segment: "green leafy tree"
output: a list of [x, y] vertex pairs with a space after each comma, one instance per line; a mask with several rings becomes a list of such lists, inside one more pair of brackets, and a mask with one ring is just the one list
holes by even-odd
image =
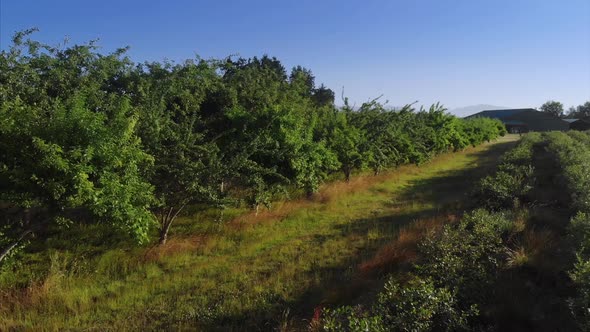
[[590, 118], [590, 101], [588, 101], [583, 104], [576, 107], [571, 107], [568, 111], [568, 117], [573, 118]]
[[149, 175], [150, 182], [154, 185], [158, 204], [154, 209], [160, 226], [159, 244], [164, 244], [167, 240], [170, 226], [188, 204], [215, 204], [221, 200], [218, 183], [222, 166], [218, 158], [218, 149], [214, 142], [208, 141], [201, 116], [201, 106], [210, 90], [215, 88], [218, 78], [215, 65], [201, 60], [196, 61], [188, 61], [180, 65], [150, 63], [138, 67], [135, 76], [134, 94], [141, 116], [140, 121], [139, 134], [142, 139], [144, 149], [156, 159]]
[[314, 94], [315, 86], [315, 78], [310, 70], [299, 66], [297, 66], [292, 69], [289, 79], [290, 87], [296, 90], [301, 96], [310, 98]]
[[265, 56], [261, 58], [228, 60], [223, 69], [223, 79], [226, 86], [235, 97], [234, 101], [220, 110], [232, 135], [226, 135], [220, 142], [223, 154], [231, 158], [226, 162], [234, 167], [232, 174], [228, 174], [228, 182], [239, 188], [245, 189], [247, 202], [257, 210], [262, 205], [269, 207], [273, 199], [286, 193], [286, 186], [290, 184], [288, 155], [291, 144], [287, 143], [297, 130], [297, 118], [294, 113], [294, 106], [286, 103], [286, 95], [289, 85], [285, 69], [277, 59]]
[[544, 112], [552, 115], [556, 117], [563, 117], [564, 115], [564, 108], [562, 103], [560, 102], [555, 101], [551, 100], [546, 102], [542, 105], [540, 106], [540, 110]]
[[287, 186], [291, 185], [303, 189], [306, 194], [310, 195], [317, 190], [328, 174], [339, 166], [335, 155], [327, 146], [326, 132], [322, 128], [332, 115], [329, 110], [330, 106], [319, 106], [314, 100], [315, 86], [313, 74], [305, 68], [295, 66], [288, 78], [280, 62], [273, 58], [264, 57], [247, 60], [241, 59], [226, 62], [223, 69], [225, 86], [235, 98], [231, 102], [215, 107], [226, 125], [225, 130], [232, 133], [219, 141], [220, 150], [231, 159], [228, 163], [234, 171], [228, 175], [228, 182], [245, 189], [247, 201], [257, 209], [261, 205], [269, 206], [272, 200], [286, 193]]
[[67, 225], [67, 221], [79, 220], [75, 211], [88, 211], [97, 218], [125, 231], [142, 241], [147, 240], [148, 231], [153, 221], [149, 208], [153, 201], [152, 186], [143, 179], [144, 170], [153, 162], [153, 158], [141, 150], [140, 141], [135, 134], [137, 114], [130, 104], [129, 99], [104, 88], [114, 83], [105, 78], [112, 78], [115, 73], [125, 76], [126, 60], [120, 58], [122, 51], [103, 58], [95, 53], [93, 45], [79, 45], [63, 49], [53, 48], [24, 38], [33, 31], [17, 33], [9, 50], [0, 53], [0, 178], [1, 186], [0, 201], [12, 212], [11, 227], [2, 231], [3, 235], [15, 240], [0, 253], [0, 261], [27, 236], [53, 226]]
[[297, 65], [288, 74], [278, 59], [266, 56], [251, 59], [191, 60], [176, 64], [170, 62], [135, 64], [126, 57], [124, 48], [107, 55], [99, 54], [94, 43], [63, 48], [53, 47], [26, 39], [31, 30], [15, 35], [14, 46], [0, 56], [1, 138], [0, 183], [6, 189], [1, 195], [1, 207], [9, 206], [10, 216], [0, 232], [4, 238], [10, 238], [6, 247], [30, 234], [30, 221], [42, 216], [49, 218], [39, 224], [50, 224], [49, 219], [64, 221], [76, 209], [109, 221], [145, 241], [153, 219], [159, 220], [160, 243], [166, 242], [171, 225], [187, 206], [225, 205], [229, 202], [245, 202], [255, 208], [270, 206], [273, 200], [286, 198], [292, 192], [314, 194], [331, 173], [341, 171], [348, 182], [352, 173], [370, 167], [374, 173], [406, 163], [421, 163], [438, 154], [491, 140], [502, 134], [503, 124], [491, 119], [463, 120], [450, 116], [440, 104], [416, 112], [411, 104], [398, 111], [388, 109], [376, 99], [355, 110], [346, 103], [341, 109], [334, 106], [334, 92], [322, 85], [317, 89], [312, 71]]
[[363, 150], [363, 145], [364, 139], [362, 130], [351, 124], [349, 119], [353, 116], [352, 110], [349, 109], [337, 114], [332, 130], [329, 144], [330, 148], [336, 155], [340, 164], [340, 169], [343, 173], [346, 181], [350, 181], [351, 175], [354, 170], [362, 169], [366, 164], [366, 155]]
[[322, 84], [319, 88], [314, 89], [312, 95], [312, 99], [317, 106], [320, 107], [327, 106], [334, 107], [335, 97], [334, 91], [326, 87]]
[[354, 125], [363, 131], [365, 138], [363, 141], [364, 145], [361, 149], [366, 152], [367, 160], [367, 164], [373, 171], [375, 175], [379, 174], [382, 170], [390, 167], [394, 167], [407, 161], [404, 157], [404, 153], [409, 149], [410, 142], [404, 134], [399, 121], [398, 112], [385, 109], [385, 107], [375, 99], [362, 105], [358, 112], [352, 113]]
[[313, 124], [307, 128], [302, 128], [303, 134], [302, 139], [298, 140], [298, 145], [292, 150], [293, 154], [291, 158], [291, 166], [294, 172], [295, 183], [298, 187], [302, 188], [308, 197], [317, 191], [330, 172], [339, 168], [339, 163], [336, 155], [329, 149], [324, 141], [313, 141]]

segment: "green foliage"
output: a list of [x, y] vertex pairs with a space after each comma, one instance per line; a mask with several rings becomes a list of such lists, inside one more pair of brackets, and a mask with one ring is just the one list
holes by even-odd
[[57, 49], [28, 40], [22, 41], [26, 34], [16, 34], [14, 46], [0, 54], [1, 78], [0, 101], [0, 183], [3, 189], [0, 195], [0, 201], [12, 211], [16, 211], [14, 218], [21, 219], [20, 227], [22, 231], [33, 231], [45, 226], [50, 222], [69, 218], [73, 209], [83, 209], [125, 231], [142, 241], [146, 240], [153, 219], [148, 209], [152, 201], [152, 186], [143, 179], [143, 172], [153, 162], [153, 158], [142, 150], [136, 133], [137, 115], [126, 96], [111, 91], [105, 87], [112, 84], [111, 78], [124, 74], [128, 60], [120, 58], [120, 52], [105, 56], [95, 53], [93, 44]]
[[551, 132], [546, 135], [549, 151], [554, 154], [561, 168], [561, 176], [571, 195], [572, 206], [575, 210], [585, 212], [590, 212], [590, 146], [583, 141], [575, 139], [568, 135], [560, 132]]
[[353, 110], [346, 101], [343, 111], [346, 117], [337, 115], [337, 120], [333, 126], [331, 146], [336, 152], [346, 179], [348, 179], [353, 170], [360, 170], [368, 166], [376, 174], [385, 169], [408, 163], [419, 164], [429, 160], [435, 155], [450, 151], [457, 151], [465, 148], [469, 145], [475, 146], [503, 135], [507, 132], [503, 124], [497, 120], [485, 118], [469, 120], [460, 119], [447, 113], [445, 108], [439, 104], [432, 105], [428, 110], [421, 108], [417, 113], [411, 105], [407, 105], [400, 110], [389, 110], [376, 99], [361, 105], [358, 110]]
[[466, 310], [461, 310], [457, 308], [456, 300], [452, 292], [445, 288], [437, 288], [431, 280], [414, 279], [403, 285], [399, 284], [395, 279], [389, 279], [385, 285], [383, 291], [379, 294], [377, 302], [369, 309], [364, 311], [362, 307], [343, 307], [332, 310], [327, 310], [323, 326], [326, 331], [349, 331], [353, 332], [370, 331], [453, 331], [468, 330], [468, 319], [477, 314], [477, 310], [474, 306]]
[[201, 106], [211, 91], [217, 91], [220, 85], [215, 64], [204, 61], [188, 61], [181, 65], [150, 63], [137, 67], [133, 72], [130, 87], [140, 114], [140, 123], [138, 134], [142, 140], [144, 150], [155, 158], [155, 162], [148, 174], [150, 182], [154, 185], [158, 204], [153, 206], [160, 223], [160, 241], [165, 243], [169, 227], [178, 215], [188, 204], [207, 203], [212, 204], [218, 201], [220, 194], [218, 190], [222, 168], [217, 146], [206, 138], [201, 117]]
[[575, 140], [586, 145], [586, 146], [590, 146], [590, 131], [583, 132], [574, 130], [567, 131], [567, 135], [574, 139]]
[[587, 331], [590, 327], [590, 259], [578, 256], [576, 264], [574, 265], [574, 269], [570, 272], [570, 276], [576, 287], [576, 295], [569, 300], [569, 305], [581, 331]]
[[526, 196], [534, 185], [533, 146], [541, 140], [541, 136], [533, 133], [526, 136], [519, 142], [518, 146], [508, 152], [504, 155], [496, 173], [485, 177], [480, 182], [476, 189], [476, 194], [483, 205], [489, 208], [494, 209], [510, 208], [517, 204], [526, 200]]
[[568, 117], [573, 118], [590, 118], [590, 101], [588, 101], [583, 104], [576, 107], [571, 107], [568, 111]]
[[494, 285], [506, 255], [505, 240], [513, 227], [510, 216], [504, 213], [491, 213], [483, 209], [479, 209], [467, 214], [456, 224], [446, 225], [440, 233], [430, 234], [419, 246], [421, 261], [415, 268], [417, 277], [402, 285], [393, 278], [387, 282], [377, 301], [369, 307], [342, 307], [328, 312], [324, 321], [324, 328], [329, 331], [447, 331], [470, 330], [477, 324], [478, 308], [489, 303], [494, 291]]
[[22, 252], [27, 245], [29, 241], [20, 241], [14, 242], [20, 237], [16, 234], [14, 234], [15, 230], [23, 226], [21, 225], [16, 225], [9, 223], [0, 226], [0, 248], [12, 248], [6, 252], [4, 256], [0, 265], [0, 274], [5, 271], [18, 265], [18, 257]]
[[[387, 109], [376, 100], [364, 104], [357, 111], [348, 105], [338, 109], [334, 104], [334, 92], [322, 85], [318, 88], [311, 70], [298, 66], [288, 73], [278, 59], [265, 56], [251, 59], [189, 60], [176, 64], [167, 61], [135, 64], [125, 57], [126, 48], [110, 54], [100, 54], [95, 43], [58, 48], [27, 39], [32, 30], [16, 34], [11, 48], [0, 54], [0, 154], [0, 184], [6, 189], [1, 193], [0, 202], [12, 209], [10, 238], [17, 239], [33, 225], [46, 224], [56, 220], [81, 219], [81, 215], [108, 222], [142, 241], [146, 240], [155, 215], [160, 223], [160, 241], [165, 242], [171, 224], [189, 205], [222, 206], [244, 202], [253, 207], [266, 206], [295, 192], [303, 192], [310, 197], [333, 172], [340, 171], [348, 181], [352, 174], [370, 166], [374, 173], [406, 163], [422, 163], [441, 153], [455, 151], [493, 139], [502, 134], [501, 125], [489, 119], [462, 120], [451, 115], [439, 104], [417, 111], [409, 105], [398, 111]], [[52, 223], [63, 228], [69, 223]]]
[[541, 105], [539, 109], [542, 111], [552, 115], [556, 117], [563, 117], [564, 115], [564, 108], [562, 103], [557, 101], [550, 100]]
[[355, 169], [361, 169], [365, 167], [366, 163], [366, 151], [363, 150], [363, 146], [366, 140], [361, 129], [350, 123], [350, 119], [354, 114], [351, 109], [346, 109], [345, 112], [337, 114], [330, 139], [329, 145], [336, 155], [341, 166], [341, 170], [344, 174], [346, 181], [349, 181], [352, 173]]
[[576, 248], [577, 252], [580, 257], [586, 258], [590, 258], [590, 214], [582, 212], [578, 212], [570, 221], [568, 228], [568, 233], [572, 241]]
[[[416, 171], [412, 168], [385, 175], [371, 188], [335, 193], [328, 204], [296, 203], [297, 207], [282, 205], [280, 215], [251, 227], [235, 227], [236, 223], [218, 223], [218, 211], [198, 212], [198, 207], [185, 210], [187, 214], [177, 219], [172, 230], [178, 238], [165, 247], [134, 248], [124, 237], [104, 224], [77, 225], [49, 236], [41, 243], [33, 243], [26, 254], [21, 256], [20, 266], [0, 275], [3, 298], [0, 310], [0, 329], [49, 329], [53, 330], [84, 329], [122, 330], [169, 329], [235, 330], [268, 329], [278, 325], [276, 320], [286, 308], [291, 308], [295, 326], [301, 326], [300, 313], [310, 313], [309, 304], [319, 303], [324, 299], [326, 287], [340, 289], [353, 275], [350, 265], [360, 257], [371, 257], [385, 241], [396, 238], [400, 227], [423, 211], [429, 211], [440, 199], [461, 198], [463, 189], [470, 186], [472, 177], [448, 176], [444, 182], [440, 181], [440, 174], [469, 174], [474, 164], [498, 155], [505, 143], [458, 153], [451, 158], [438, 158]], [[44, 285], [51, 256], [45, 249], [47, 245], [58, 250], [61, 257], [68, 257], [65, 271], [55, 273], [68, 276], [57, 283]], [[247, 212], [244, 208], [226, 211], [223, 220], [231, 220]], [[30, 298], [11, 294], [21, 294], [21, 288], [30, 289], [40, 301], [30, 302]], [[433, 195], [421, 195], [423, 186], [415, 183], [432, 183]], [[338, 293], [337, 301], [347, 301], [350, 292]], [[382, 223], [385, 215], [398, 221]], [[302, 296], [311, 300], [301, 303]], [[402, 203], [393, 205], [392, 198]], [[82, 265], [74, 271], [68, 268]], [[41, 251], [31, 252], [33, 246]], [[35, 285], [43, 285], [40, 291]]]
[[590, 147], [587, 134], [576, 132], [566, 134], [559, 132], [545, 134], [545, 138], [548, 142], [548, 150], [555, 156], [560, 168], [560, 178], [567, 188], [571, 196], [571, 208], [578, 213], [571, 220], [568, 230], [568, 234], [575, 248], [577, 260], [570, 274], [576, 289], [575, 295], [569, 301], [571, 310], [581, 330], [588, 330], [590, 326], [590, 220], [589, 216], [590, 210]]
[[319, 102], [315, 101], [316, 90], [313, 76], [309, 70], [299, 67], [294, 68], [288, 80], [284, 69], [277, 59], [265, 57], [261, 58], [229, 60], [221, 67], [223, 87], [227, 92], [216, 93], [236, 97], [221, 102], [210, 97], [202, 108], [203, 119], [207, 123], [214, 124], [203, 129], [209, 137], [221, 137], [215, 141], [226, 167], [222, 172], [222, 180], [237, 189], [247, 193], [246, 199], [252, 206], [269, 205], [272, 200], [280, 198], [290, 184], [302, 189], [309, 194], [314, 193], [330, 172], [336, 169], [339, 165], [335, 155], [327, 146], [326, 130], [321, 126], [330, 121], [334, 114], [329, 101]]
[[512, 224], [504, 213], [491, 213], [483, 209], [479, 209], [465, 215], [458, 224], [445, 226], [440, 234], [430, 236], [421, 244], [420, 250], [425, 260], [418, 267], [418, 274], [426, 278], [432, 278], [439, 287], [447, 287], [458, 294], [461, 306], [468, 307], [472, 304], [485, 302], [492, 289], [491, 284], [495, 281], [495, 276], [505, 254], [503, 238], [510, 230]]
[[497, 138], [499, 136], [504, 136], [507, 132], [505, 127], [501, 121], [497, 119], [493, 119], [482, 117], [478, 117], [465, 120], [464, 119], [463, 128], [465, 140], [459, 142], [459, 147], [460, 146], [466, 143], [475, 146], [487, 141]]

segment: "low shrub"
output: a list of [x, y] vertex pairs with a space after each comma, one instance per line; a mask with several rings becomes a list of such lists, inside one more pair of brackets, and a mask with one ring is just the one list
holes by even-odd
[[503, 240], [513, 231], [513, 224], [506, 213], [493, 213], [480, 209], [467, 214], [457, 223], [444, 226], [440, 233], [429, 235], [419, 246], [422, 260], [415, 268], [416, 275], [407, 283], [401, 283], [392, 278], [388, 280], [377, 301], [368, 307], [343, 307], [328, 311], [324, 320], [324, 328], [328, 331], [452, 331], [469, 330], [477, 324], [478, 309], [489, 297], [500, 266], [505, 260], [506, 252]]
[[323, 328], [327, 331], [429, 331], [453, 331], [468, 330], [468, 319], [477, 314], [477, 308], [473, 306], [467, 310], [462, 310], [457, 307], [457, 302], [453, 293], [449, 289], [436, 287], [434, 282], [429, 279], [420, 279], [416, 278], [403, 285], [392, 279], [388, 280], [375, 305], [364, 311], [362, 307], [344, 307], [333, 310], [327, 310]]
[[503, 169], [490, 176], [485, 177], [481, 180], [477, 190], [478, 197], [482, 204], [487, 207], [494, 210], [513, 207], [526, 199], [526, 196], [534, 186], [534, 169], [531, 165], [525, 166], [519, 166], [508, 164]]
[[563, 133], [553, 132], [546, 135], [548, 142], [548, 149], [555, 157], [560, 167], [560, 178], [566, 186], [571, 196], [571, 208], [578, 213], [571, 220], [568, 229], [568, 235], [575, 248], [577, 260], [573, 268], [569, 273], [576, 289], [575, 295], [569, 299], [570, 309], [580, 329], [584, 331], [590, 330], [590, 140], [587, 134], [579, 132], [573, 132]]
[[482, 179], [476, 188], [475, 194], [482, 205], [491, 209], [495, 210], [513, 207], [526, 199], [526, 196], [534, 186], [534, 168], [532, 164], [533, 154], [533, 147], [541, 140], [541, 136], [536, 133], [528, 135], [513, 149], [508, 152], [504, 155], [496, 173]]
[[578, 256], [574, 269], [570, 272], [570, 276], [576, 287], [576, 293], [569, 301], [570, 308], [581, 331], [586, 331], [590, 330], [590, 260]]
[[440, 234], [431, 235], [420, 245], [420, 250], [423, 261], [417, 267], [418, 274], [425, 278], [432, 278], [438, 287], [447, 287], [459, 294], [459, 299], [464, 308], [468, 307], [473, 303], [483, 303], [490, 292], [490, 286], [495, 279], [496, 274], [506, 255], [503, 236], [510, 233], [512, 224], [504, 213], [491, 213], [482, 209], [466, 214], [458, 224], [445, 226]]
[[547, 149], [555, 155], [561, 169], [561, 176], [567, 187], [571, 195], [573, 209], [579, 211], [590, 212], [590, 146], [563, 133], [557, 132], [546, 133], [549, 144]]

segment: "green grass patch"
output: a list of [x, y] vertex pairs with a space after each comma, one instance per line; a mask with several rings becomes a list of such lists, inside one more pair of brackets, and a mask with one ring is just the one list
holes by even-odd
[[[79, 231], [84, 240], [68, 242], [64, 236], [46, 241], [56, 248], [49, 253], [40, 249], [24, 257], [22, 265], [0, 274], [0, 331], [12, 328], [57, 330], [74, 328], [107, 330], [177, 328], [228, 329], [265, 329], [280, 325], [281, 318], [287, 309], [297, 317], [310, 317], [314, 307], [324, 302], [343, 300], [330, 294], [333, 289], [349, 282], [356, 274], [359, 263], [371, 257], [382, 246], [394, 237], [401, 227], [417, 219], [460, 207], [468, 201], [467, 193], [473, 183], [487, 172], [498, 156], [510, 146], [515, 138], [511, 137], [501, 141], [453, 154], [445, 154], [422, 166], [406, 166], [379, 176], [380, 182], [358, 185], [358, 191], [341, 184], [328, 185], [325, 191], [334, 190], [329, 200], [299, 201], [293, 208], [278, 203], [276, 209], [285, 209], [275, 216], [249, 217], [248, 223], [240, 223], [239, 218], [250, 212], [238, 210], [194, 212], [189, 216], [180, 218], [171, 231], [172, 238], [166, 246], [135, 248], [120, 241], [98, 243], [84, 231]], [[371, 176], [363, 175], [361, 179], [370, 180]]]

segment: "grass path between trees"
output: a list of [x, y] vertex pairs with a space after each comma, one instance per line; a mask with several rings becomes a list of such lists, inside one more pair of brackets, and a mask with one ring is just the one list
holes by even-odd
[[336, 182], [325, 185], [312, 200], [297, 200], [275, 204], [272, 210], [256, 215], [243, 212], [225, 223], [214, 222], [210, 214], [197, 214], [181, 219], [171, 232], [171, 240], [165, 246], [145, 248], [107, 248], [95, 255], [77, 255], [77, 248], [67, 247], [47, 253], [48, 271], [46, 276], [25, 289], [5, 289], [0, 291], [0, 331], [15, 328], [35, 329], [158, 330], [162, 329], [245, 330], [300, 329], [308, 325], [317, 308], [362, 301], [378, 290], [383, 274], [400, 272], [415, 259], [415, 244], [426, 232], [456, 218], [471, 206], [469, 192], [477, 180], [493, 170], [499, 156], [515, 144], [519, 137], [509, 135], [494, 142], [457, 153], [444, 154], [421, 166], [404, 166], [377, 176], [365, 175], [354, 177], [350, 183]]

